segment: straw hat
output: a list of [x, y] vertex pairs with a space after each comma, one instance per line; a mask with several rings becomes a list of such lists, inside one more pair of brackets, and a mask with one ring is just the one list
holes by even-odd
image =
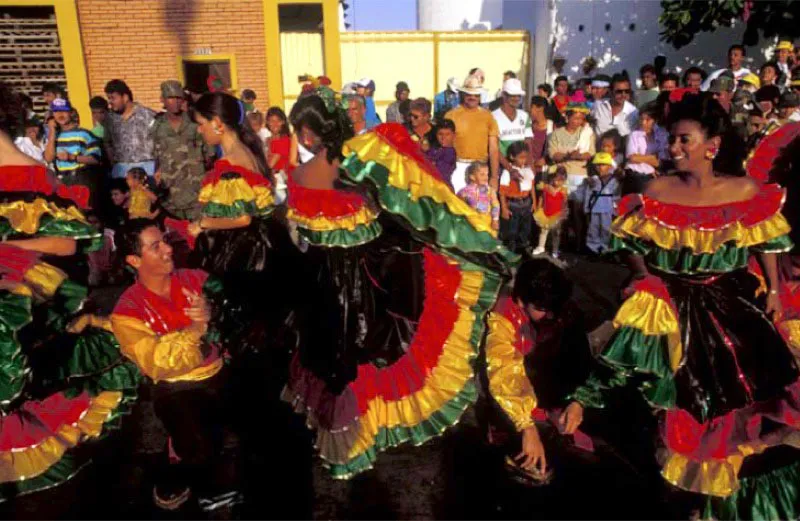
[[481, 81], [477, 76], [471, 75], [466, 78], [464, 82], [458, 89], [461, 92], [472, 95], [478, 95], [482, 94], [483, 90]]

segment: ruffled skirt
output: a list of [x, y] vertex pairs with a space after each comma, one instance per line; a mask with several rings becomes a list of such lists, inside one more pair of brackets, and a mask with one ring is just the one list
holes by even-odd
[[81, 449], [85, 442], [100, 438], [110, 428], [115, 427], [135, 399], [141, 376], [134, 364], [123, 357], [107, 322], [94, 316], [78, 314], [86, 294], [85, 289], [69, 281], [63, 272], [39, 261], [36, 254], [4, 246], [0, 250], [0, 268], [5, 286], [0, 292], [0, 405], [3, 413], [0, 417], [0, 501], [55, 486], [73, 477], [89, 460], [90, 453]]
[[419, 246], [390, 245], [380, 240], [358, 248], [321, 250], [316, 253], [326, 256], [324, 276], [317, 279], [326, 290], [312, 292], [300, 331], [300, 348], [291, 363], [289, 381], [282, 396], [298, 411], [306, 414], [309, 426], [317, 429], [316, 446], [335, 478], [348, 478], [371, 467], [382, 450], [408, 442], [419, 445], [457, 423], [466, 408], [477, 399], [472, 367], [484, 331], [484, 318], [499, 292], [500, 277]]
[[[635, 291], [621, 307], [614, 320], [617, 331], [600, 357], [617, 372], [610, 381], [617, 386], [628, 380], [636, 382], [648, 402], [661, 411], [661, 433], [659, 457], [664, 478], [677, 487], [711, 496], [711, 512], [724, 517], [768, 516], [781, 503], [782, 515], [796, 517], [800, 511], [800, 496], [794, 483], [788, 483], [781, 494], [793, 496], [789, 499], [774, 497], [772, 468], [747, 477], [747, 492], [739, 478], [739, 473], [746, 458], [793, 441], [800, 427], [800, 375], [792, 354], [776, 330], [753, 299], [757, 283], [744, 269], [724, 274], [687, 276], [661, 273], [635, 284]], [[764, 496], [746, 501], [748, 510], [737, 512], [736, 497], [768, 490]]]

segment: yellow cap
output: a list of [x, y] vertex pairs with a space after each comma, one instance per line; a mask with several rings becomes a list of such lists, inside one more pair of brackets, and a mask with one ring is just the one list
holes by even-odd
[[613, 158], [609, 153], [605, 152], [600, 152], [594, 155], [592, 160], [592, 164], [599, 165], [605, 165], [616, 166]]
[[792, 51], [794, 50], [793, 45], [791, 41], [784, 40], [780, 41], [779, 41], [776, 47], [776, 50], [787, 50]]
[[752, 73], [747, 73], [749, 74], [744, 75], [739, 81], [748, 83], [755, 86], [756, 88], [760, 88], [760, 79], [756, 74]]

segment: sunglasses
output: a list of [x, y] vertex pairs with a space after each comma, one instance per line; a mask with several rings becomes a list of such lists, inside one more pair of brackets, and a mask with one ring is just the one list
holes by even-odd
[[409, 115], [410, 119], [416, 120], [418, 119], [422, 119], [423, 116], [415, 114], [411, 114]]
[[614, 91], [616, 95], [617, 94], [631, 94], [633, 90], [629, 89], [618, 89]]

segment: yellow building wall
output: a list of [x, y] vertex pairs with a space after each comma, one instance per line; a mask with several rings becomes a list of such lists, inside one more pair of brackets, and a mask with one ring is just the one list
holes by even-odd
[[480, 67], [485, 72], [486, 78], [485, 86], [492, 97], [501, 87], [503, 73], [507, 70], [515, 71], [526, 89], [529, 72], [530, 40], [528, 31], [436, 32], [344, 32], [340, 34], [341, 47], [342, 81], [346, 83], [365, 77], [373, 79], [376, 84], [375, 101], [379, 115], [384, 119], [386, 107], [394, 101], [395, 84], [400, 81], [406, 81], [409, 85], [412, 98], [423, 97], [432, 100], [434, 95], [444, 89], [448, 78], [454, 76], [462, 82], [471, 68]]

